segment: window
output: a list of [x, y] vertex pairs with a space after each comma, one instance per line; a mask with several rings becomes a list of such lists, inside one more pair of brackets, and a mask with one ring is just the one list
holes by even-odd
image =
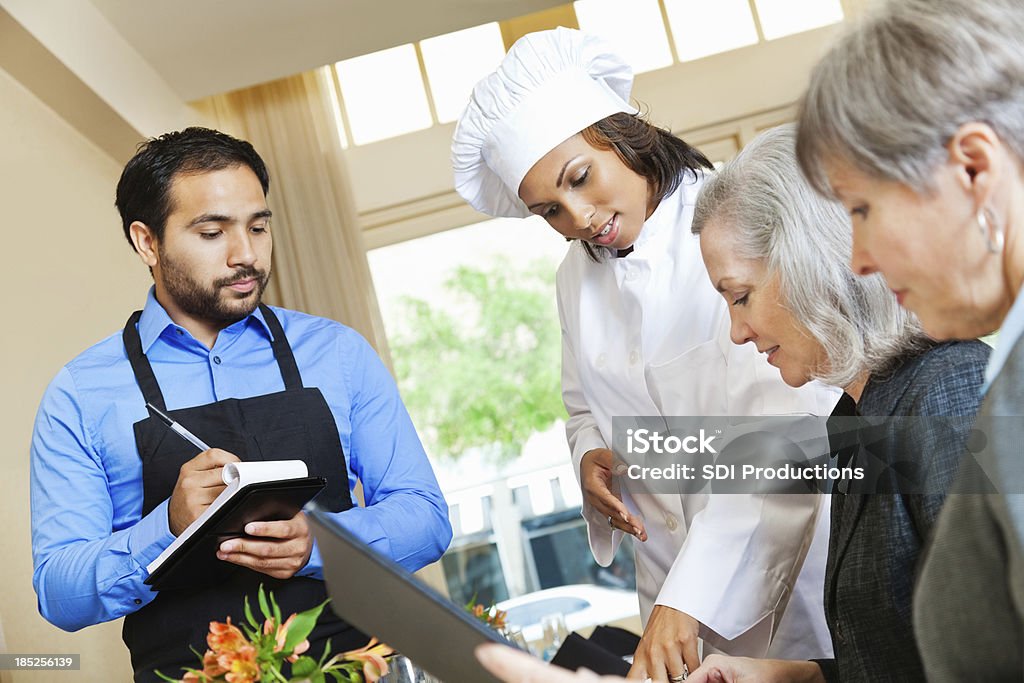
[[696, 147], [712, 162], [716, 169], [721, 169], [723, 165], [737, 155], [740, 149], [739, 142], [735, 134], [721, 139], [696, 144]]
[[[446, 293], [445, 282], [456, 268], [462, 265], [478, 264], [489, 265], [503, 257], [509, 258], [513, 265], [540, 259], [550, 266], [550, 305], [554, 307], [554, 272], [567, 249], [566, 241], [537, 216], [526, 219], [495, 219], [368, 251], [368, 259], [389, 339], [400, 333], [403, 319], [402, 299], [411, 296], [434, 302], [440, 307], [451, 305], [450, 294]], [[415, 271], [416, 278], [408, 277]]]
[[363, 144], [430, 127], [433, 123], [414, 46], [409, 44], [338, 62], [336, 67], [354, 144]]
[[710, 2], [703, 0], [663, 0], [673, 36], [679, 61], [687, 61], [757, 43], [758, 37], [748, 0], [717, 0]]
[[[501, 24], [494, 22], [422, 40], [417, 46], [410, 44], [339, 62], [336, 67], [349, 130], [342, 135], [343, 143], [365, 144], [458, 120], [468, 101], [474, 85], [497, 68], [505, 54]], [[604, 37], [638, 74], [673, 65], [673, 46], [678, 62], [690, 61], [842, 21], [844, 17], [841, 0], [628, 0], [576, 0], [571, 7], [581, 30]], [[760, 24], [761, 38], [752, 8], [753, 1]], [[334, 111], [341, 131], [341, 111]]]
[[669, 66], [673, 61], [659, 5], [657, 0], [630, 0], [627, 10], [621, 0], [578, 0], [574, 5], [580, 29], [605, 38], [633, 68], [635, 73], [639, 73]]
[[468, 101], [474, 85], [497, 68], [505, 54], [500, 28], [497, 23], [491, 23], [420, 41], [420, 46], [429, 85], [433, 99], [438, 122], [442, 123], [454, 121], [460, 116]]
[[465, 604], [475, 598], [478, 603], [488, 605], [509, 598], [496, 543], [485, 541], [477, 543], [470, 543], [457, 548], [453, 546], [442, 558], [442, 564], [451, 598], [458, 603]]
[[607, 569], [595, 563], [590, 551], [585, 522], [580, 516], [578, 507], [538, 516], [522, 522], [523, 531], [528, 543], [528, 564], [535, 573], [533, 580], [537, 590], [572, 584], [592, 584], [627, 590], [636, 590], [635, 567], [630, 543], [621, 544], [611, 565]]
[[758, 14], [765, 39], [769, 40], [839, 22], [843, 20], [844, 14], [839, 0], [755, 0]]
[[[599, 584], [627, 591], [634, 583], [630, 544], [623, 544], [623, 558], [611, 569], [601, 569], [591, 558], [581, 513], [582, 498], [565, 439], [559, 380], [560, 336], [554, 290], [554, 274], [568, 244], [540, 218], [522, 219], [497, 219], [369, 251], [368, 257], [402, 394], [427, 450], [448, 503], [455, 538], [441, 562], [453, 600], [464, 603], [474, 596], [484, 605], [565, 583]], [[507, 394], [494, 398], [495, 386], [510, 378], [545, 378], [539, 391], [513, 381]], [[526, 424], [504, 448], [488, 442], [506, 423]], [[482, 327], [489, 338], [507, 333], [498, 348], [479, 334]], [[530, 355], [526, 363], [515, 356], [520, 346]], [[458, 441], [445, 441], [445, 431], [457, 432]], [[454, 413], [458, 418], [449, 428], [442, 420]], [[625, 594], [635, 610], [635, 595]], [[519, 395], [530, 400], [518, 406]], [[549, 405], [539, 413], [536, 405]]]

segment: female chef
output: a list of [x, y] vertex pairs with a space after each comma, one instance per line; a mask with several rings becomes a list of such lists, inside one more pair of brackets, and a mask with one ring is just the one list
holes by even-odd
[[731, 344], [727, 307], [708, 279], [696, 238], [689, 233], [694, 201], [710, 165], [704, 156], [669, 133], [646, 122], [629, 103], [632, 71], [601, 39], [563, 28], [526, 35], [512, 47], [497, 71], [479, 82], [455, 131], [452, 150], [456, 190], [476, 209], [493, 216], [541, 216], [572, 243], [557, 275], [557, 294], [563, 334], [563, 397], [568, 413], [567, 436], [583, 492], [591, 548], [598, 563], [608, 565], [625, 532], [636, 538], [637, 581], [645, 630], [631, 673], [659, 681], [674, 680], [699, 664], [698, 639], [723, 652], [760, 657], [818, 658], [832, 656], [821, 600], [829, 515], [819, 495], [761, 495], [655, 494], [615, 469], [612, 417], [807, 414], [828, 415], [839, 393], [816, 383], [794, 390], [754, 347]]

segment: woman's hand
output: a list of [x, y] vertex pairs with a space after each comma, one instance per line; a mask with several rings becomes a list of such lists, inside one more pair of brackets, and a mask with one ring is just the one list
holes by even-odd
[[771, 660], [726, 656], [714, 654], [707, 657], [701, 666], [686, 679], [689, 683], [824, 683], [825, 679], [819, 666], [815, 662], [803, 661]]
[[478, 660], [493, 674], [504, 683], [607, 683], [619, 682], [625, 683], [625, 679], [618, 677], [599, 677], [595, 674], [584, 669], [574, 672], [551, 665], [527, 654], [506, 646], [495, 644], [486, 644], [476, 647], [475, 654]]
[[635, 654], [628, 678], [642, 680], [649, 677], [654, 683], [667, 683], [674, 680], [680, 680], [684, 671], [694, 671], [699, 667], [698, 644], [699, 622], [687, 614], [663, 605], [655, 605]]
[[647, 541], [647, 535], [642, 521], [639, 517], [631, 516], [618, 495], [613, 492], [613, 478], [618, 475], [615, 470], [615, 454], [610, 450], [603, 447], [585, 452], [580, 465], [580, 476], [583, 495], [586, 502], [609, 520], [609, 525], [634, 536], [641, 541]]

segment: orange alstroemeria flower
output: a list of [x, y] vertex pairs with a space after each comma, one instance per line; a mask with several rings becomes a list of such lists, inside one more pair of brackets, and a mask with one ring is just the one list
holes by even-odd
[[222, 674], [229, 683], [252, 683], [259, 681], [260, 673], [256, 661], [256, 649], [238, 628], [231, 623], [230, 616], [225, 623], [211, 622], [207, 642], [210, 649], [206, 654], [203, 661], [204, 666], [203, 675], [211, 678]]
[[346, 652], [341, 655], [343, 660], [362, 662], [364, 679], [369, 683], [374, 683], [389, 672], [389, 666], [384, 658], [395, 652], [389, 645], [378, 642], [376, 638], [372, 638], [368, 644], [362, 648]]
[[214, 622], [210, 622], [210, 631], [207, 638], [208, 647], [216, 653], [233, 652], [237, 651], [242, 647], [250, 645], [244, 635], [236, 626], [232, 625], [229, 616], [226, 623]]
[[211, 650], [207, 650], [203, 658], [203, 669], [201, 673], [191, 671], [187, 672], [182, 679], [182, 683], [201, 683], [201, 681], [207, 681], [212, 680], [229, 672], [218, 663], [218, 655]]
[[256, 649], [251, 645], [247, 645], [234, 652], [226, 652], [218, 655], [217, 662], [226, 671], [225, 680], [229, 683], [254, 683], [260, 680], [260, 672], [256, 662]]
[[226, 670], [219, 665], [217, 654], [208, 649], [203, 658], [203, 675], [211, 679], [215, 678], [227, 672]]
[[[287, 637], [288, 629], [297, 615], [293, 613], [282, 625], [278, 626], [275, 635], [275, 643], [274, 652], [280, 652], [284, 647]], [[296, 645], [291, 654], [286, 660], [293, 663], [310, 648], [310, 644], [308, 639]], [[263, 628], [264, 635], [270, 635], [274, 630], [275, 623], [273, 619], [266, 619]]]

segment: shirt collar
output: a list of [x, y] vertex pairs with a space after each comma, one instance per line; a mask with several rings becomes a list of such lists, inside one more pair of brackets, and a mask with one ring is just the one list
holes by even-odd
[[1002, 324], [998, 337], [985, 372], [985, 380], [982, 389], [982, 394], [987, 393], [988, 389], [1005, 364], [1011, 352], [1024, 332], [1024, 294], [1018, 296]]
[[[157, 300], [155, 296], [155, 287], [151, 286], [148, 293], [146, 303], [142, 313], [138, 327], [143, 353], [147, 353], [151, 347], [166, 329], [170, 328], [175, 329], [179, 327], [170, 317], [164, 308]], [[247, 317], [256, 320], [260, 323], [268, 339], [273, 340], [273, 334], [266, 322], [262, 311], [258, 308]]]

